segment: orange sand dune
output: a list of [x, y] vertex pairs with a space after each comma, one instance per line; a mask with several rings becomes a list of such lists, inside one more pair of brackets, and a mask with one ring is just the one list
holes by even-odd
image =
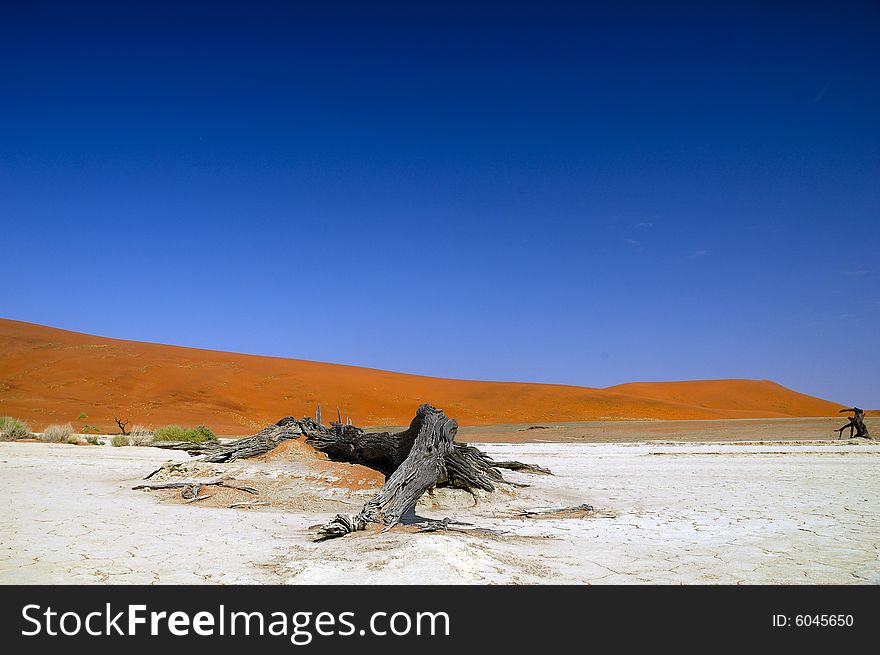
[[37, 430], [50, 423], [73, 421], [76, 426], [87, 423], [113, 432], [115, 415], [152, 427], [168, 423], [207, 424], [220, 434], [245, 434], [287, 415], [313, 415], [320, 402], [326, 419], [334, 418], [337, 406], [358, 425], [407, 425], [419, 403], [431, 401], [464, 424], [564, 422], [605, 419], [697, 419], [799, 417], [837, 415], [840, 405], [795, 392], [770, 381], [736, 380], [625, 384], [604, 389], [542, 384], [468, 381], [432, 378], [343, 365], [229, 353], [98, 337], [0, 318], [0, 414], [21, 417]]

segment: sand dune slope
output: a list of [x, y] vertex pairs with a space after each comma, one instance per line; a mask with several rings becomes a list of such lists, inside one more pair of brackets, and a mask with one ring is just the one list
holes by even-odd
[[625, 384], [605, 389], [540, 384], [467, 381], [432, 378], [333, 364], [220, 352], [98, 337], [0, 318], [0, 413], [22, 417], [36, 430], [52, 422], [74, 421], [82, 412], [89, 416], [76, 424], [86, 422], [111, 431], [114, 415], [121, 415], [133, 421], [154, 426], [172, 422], [188, 424], [206, 423], [222, 434], [244, 434], [286, 415], [312, 415], [320, 402], [326, 417], [333, 417], [337, 406], [358, 425], [398, 425], [408, 423], [418, 403], [431, 401], [465, 424], [561, 422], [600, 419], [686, 419], [799, 417], [836, 415], [840, 405], [795, 392], [770, 381], [736, 380]]

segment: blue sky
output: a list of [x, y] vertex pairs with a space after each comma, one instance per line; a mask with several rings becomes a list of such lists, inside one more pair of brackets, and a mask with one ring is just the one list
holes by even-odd
[[320, 3], [320, 9], [286, 3], [224, 3], [5, 4], [0, 11], [0, 208], [5, 244], [0, 289], [0, 316], [114, 337], [343, 363], [437, 376], [604, 386], [631, 381], [745, 377], [771, 380], [836, 401], [880, 408], [880, 40], [878, 3], [615, 3]]

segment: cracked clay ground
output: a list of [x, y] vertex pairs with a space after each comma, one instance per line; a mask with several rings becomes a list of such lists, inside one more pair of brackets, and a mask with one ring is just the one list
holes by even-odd
[[[163, 502], [156, 493], [130, 490], [139, 479], [171, 457], [184, 461], [188, 456], [149, 448], [82, 447], [33, 443], [0, 443], [0, 583], [343, 583], [880, 583], [880, 444], [832, 444], [573, 444], [567, 443], [487, 444], [484, 450], [498, 459], [520, 459], [552, 468], [555, 477], [508, 474], [511, 479], [533, 485], [502, 502], [418, 511], [435, 519], [448, 515], [504, 534], [417, 533], [398, 528], [386, 534], [362, 533], [326, 543], [311, 542], [309, 527], [331, 518], [331, 512], [295, 512], [268, 507], [241, 510]], [[592, 503], [599, 513], [586, 519], [519, 519], [516, 509], [576, 505]], [[369, 490], [351, 499], [355, 511]]]

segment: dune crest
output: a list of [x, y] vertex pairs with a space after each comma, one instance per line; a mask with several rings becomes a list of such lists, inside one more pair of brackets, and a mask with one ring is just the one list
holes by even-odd
[[50, 423], [73, 421], [83, 412], [89, 416], [81, 421], [113, 432], [115, 414], [146, 425], [207, 423], [220, 434], [246, 434], [288, 415], [312, 415], [320, 402], [326, 418], [334, 418], [337, 406], [359, 426], [408, 424], [417, 405], [428, 401], [465, 424], [532, 423], [620, 419], [703, 419], [804, 417], [837, 415], [841, 405], [803, 394], [766, 380], [719, 380], [623, 384], [603, 389], [546, 384], [469, 381], [425, 377], [336, 364], [231, 353], [99, 337], [0, 318], [0, 414], [21, 417], [37, 430]]

